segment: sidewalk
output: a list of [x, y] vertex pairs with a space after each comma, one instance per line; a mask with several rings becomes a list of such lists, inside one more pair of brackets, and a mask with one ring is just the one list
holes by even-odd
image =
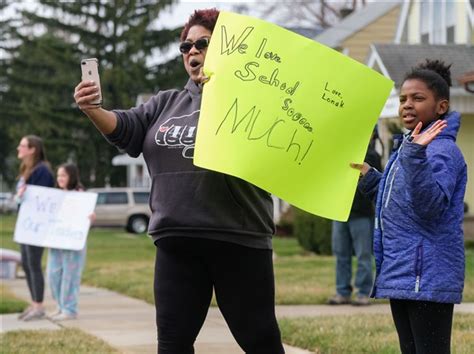
[[[1, 331], [35, 329], [58, 329], [62, 327], [74, 327], [101, 339], [124, 353], [156, 353], [156, 339], [155, 310], [153, 305], [108, 290], [81, 285], [79, 305], [79, 316], [77, 320], [62, 322], [58, 325], [48, 320], [42, 320], [29, 322], [17, 321], [17, 314], [1, 315]], [[196, 353], [215, 354], [242, 354], [243, 352], [233, 338], [222, 316], [217, 308], [211, 306], [204, 325], [198, 337], [195, 345]], [[4, 284], [17, 296], [24, 299], [29, 299], [25, 278], [15, 280], [3, 280]], [[47, 309], [51, 312], [55, 307], [48, 291], [45, 291], [45, 302]], [[286, 354], [304, 354], [309, 352], [285, 345]]]
[[[156, 334], [154, 314], [154, 306], [138, 300], [107, 290], [85, 286], [81, 286], [80, 299], [80, 315], [77, 320], [61, 322], [60, 326], [48, 320], [44, 320], [29, 322], [18, 321], [16, 314], [1, 316], [1, 331], [35, 329], [58, 329], [62, 326], [78, 328], [103, 340], [124, 353], [156, 353]], [[197, 354], [242, 354], [242, 351], [233, 338], [222, 316], [217, 308], [211, 307], [203, 327], [197, 339], [195, 346]], [[375, 304], [367, 307], [314, 305], [277, 306], [277, 317], [284, 317], [346, 315], [362, 313], [369, 314], [390, 314], [389, 306], [385, 304]], [[3, 280], [4, 284], [10, 288], [18, 297], [28, 299], [29, 295], [24, 278], [16, 280]], [[466, 303], [455, 306], [455, 312], [474, 313], [474, 303]], [[285, 345], [286, 354], [304, 354], [310, 352]], [[49, 311], [53, 310], [53, 303], [47, 291], [45, 302]]]

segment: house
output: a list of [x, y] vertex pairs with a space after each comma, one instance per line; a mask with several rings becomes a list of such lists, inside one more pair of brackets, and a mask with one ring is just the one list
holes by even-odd
[[[398, 101], [399, 89], [405, 72], [426, 58], [443, 60], [452, 64], [451, 70], [453, 85], [451, 89], [451, 109], [458, 111], [463, 115], [457, 142], [466, 160], [469, 177], [465, 200], [469, 208], [465, 218], [465, 236], [474, 238], [474, 173], [474, 80], [474, 31], [474, 0], [461, 0], [457, 1], [445, 0], [432, 1], [426, 0], [420, 1], [396, 0], [388, 2], [375, 2], [367, 4], [364, 8], [348, 16], [339, 23], [314, 38], [317, 41], [336, 49], [381, 73], [395, 82], [395, 86], [381, 114], [378, 125], [385, 146], [389, 146], [393, 130], [399, 129], [398, 116]], [[385, 160], [388, 156], [389, 149], [385, 149]]]

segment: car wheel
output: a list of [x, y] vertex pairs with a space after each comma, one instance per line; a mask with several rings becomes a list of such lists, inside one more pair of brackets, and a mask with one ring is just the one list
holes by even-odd
[[132, 216], [129, 221], [127, 229], [128, 230], [133, 233], [139, 234], [144, 233], [147, 231], [148, 223], [148, 218], [144, 216]]

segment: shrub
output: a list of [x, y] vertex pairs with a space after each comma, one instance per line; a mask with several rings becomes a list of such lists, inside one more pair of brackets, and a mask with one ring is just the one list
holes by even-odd
[[331, 254], [331, 235], [332, 221], [321, 217], [310, 214], [302, 210], [295, 208], [294, 229], [294, 234], [303, 248], [316, 254], [329, 255]]

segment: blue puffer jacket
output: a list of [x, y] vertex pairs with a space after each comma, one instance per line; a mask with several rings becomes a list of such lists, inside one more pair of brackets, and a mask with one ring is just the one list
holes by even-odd
[[462, 224], [463, 220], [463, 202], [467, 180], [467, 167], [461, 152], [455, 143], [457, 133], [460, 126], [460, 113], [452, 112], [445, 117], [449, 125], [426, 147], [411, 142], [405, 138], [398, 149], [391, 157], [383, 174], [372, 168], [361, 181], [359, 187], [363, 193], [377, 197], [374, 242], [374, 250], [376, 261], [376, 278], [371, 297], [378, 298], [420, 300], [447, 303], [460, 303], [462, 298], [465, 262]]

